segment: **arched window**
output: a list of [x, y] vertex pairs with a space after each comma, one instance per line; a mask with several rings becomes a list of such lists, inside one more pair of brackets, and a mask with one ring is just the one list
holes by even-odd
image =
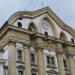
[[60, 40], [65, 41], [67, 40], [67, 38], [63, 31], [60, 33]]
[[40, 29], [43, 29], [48, 32], [48, 35], [51, 36], [57, 36], [57, 31], [53, 23], [49, 18], [45, 16], [45, 18], [44, 16], [41, 22], [41, 26], [42, 28]]
[[31, 31], [36, 31], [36, 28], [33, 22], [29, 24], [28, 29]]

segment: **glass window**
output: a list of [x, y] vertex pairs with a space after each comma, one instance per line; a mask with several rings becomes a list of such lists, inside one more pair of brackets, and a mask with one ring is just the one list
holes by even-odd
[[35, 31], [36, 29], [36, 28], [34, 24], [35, 23], [30, 23], [28, 29], [31, 31]]
[[32, 75], [38, 75], [36, 73], [32, 73]]
[[31, 53], [31, 64], [34, 64], [35, 62], [35, 54], [33, 53]]
[[55, 64], [55, 62], [54, 57], [51, 57], [51, 62], [54, 66]]
[[46, 59], [47, 65], [51, 65], [55, 66], [55, 57], [50, 56], [46, 56]]
[[22, 23], [20, 22], [16, 23], [18, 24], [18, 27], [22, 27]]
[[60, 33], [60, 40], [65, 41], [67, 40], [67, 38], [63, 31]]
[[22, 51], [20, 50], [18, 50], [18, 61], [22, 61]]
[[64, 61], [64, 67], [67, 67], [67, 62], [64, 58], [63, 63]]
[[18, 73], [18, 75], [23, 75], [23, 71], [21, 70], [19, 70]]
[[50, 64], [50, 56], [46, 56], [47, 62], [47, 64]]
[[4, 75], [8, 75], [8, 69], [5, 69], [4, 67]]

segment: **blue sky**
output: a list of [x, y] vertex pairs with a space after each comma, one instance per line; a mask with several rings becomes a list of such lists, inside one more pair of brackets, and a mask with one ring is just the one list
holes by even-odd
[[40, 8], [48, 6], [61, 18], [64, 22], [70, 26], [75, 29], [74, 26], [75, 28], [75, 0], [0, 0], [0, 28], [8, 18], [14, 13], [18, 11], [31, 11], [36, 10]]

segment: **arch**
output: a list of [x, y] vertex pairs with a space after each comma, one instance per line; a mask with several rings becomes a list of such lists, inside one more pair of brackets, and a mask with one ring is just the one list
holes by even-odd
[[28, 26], [28, 28], [29, 30], [34, 32], [35, 34], [37, 32], [37, 28], [35, 23], [34, 22], [30, 22]]
[[48, 17], [46, 16], [45, 15], [42, 19], [42, 22], [44, 20], [48, 22], [51, 26], [53, 32], [53, 36], [56, 37], [58, 36], [57, 31], [55, 27]]
[[65, 41], [67, 41], [67, 37], [63, 31], [61, 31], [60, 34], [60, 40]]

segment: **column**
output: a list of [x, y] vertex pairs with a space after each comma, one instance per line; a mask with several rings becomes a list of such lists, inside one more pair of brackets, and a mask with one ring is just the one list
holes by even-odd
[[59, 72], [59, 75], [65, 75], [65, 71], [64, 66], [62, 53], [62, 46], [59, 42], [57, 45], [57, 52], [56, 50], [57, 54], [57, 59]]
[[69, 68], [71, 75], [75, 75], [75, 62], [72, 56], [68, 56], [68, 60]]
[[16, 50], [15, 43], [11, 42], [9, 42], [8, 47], [8, 75], [16, 75]]
[[25, 71], [26, 75], [31, 75], [31, 71], [30, 60], [30, 55], [29, 48], [31, 48], [27, 45], [24, 45], [24, 57], [25, 67]]
[[45, 67], [44, 60], [43, 49], [41, 48], [37, 48], [37, 58], [38, 70], [38, 75], [45, 75]]
[[74, 52], [72, 52], [74, 50], [75, 50], [75, 48], [73, 49], [72, 47], [73, 50], [70, 49], [72, 48], [68, 47], [68, 51], [71, 51], [66, 53], [68, 54], [67, 55], [69, 68], [71, 75], [75, 75], [75, 62], [73, 56], [74, 56]]
[[4, 51], [2, 50], [0, 50], [0, 75], [3, 75], [4, 74], [4, 70], [3, 66], [5, 62], [4, 58], [3, 60], [3, 55]]

